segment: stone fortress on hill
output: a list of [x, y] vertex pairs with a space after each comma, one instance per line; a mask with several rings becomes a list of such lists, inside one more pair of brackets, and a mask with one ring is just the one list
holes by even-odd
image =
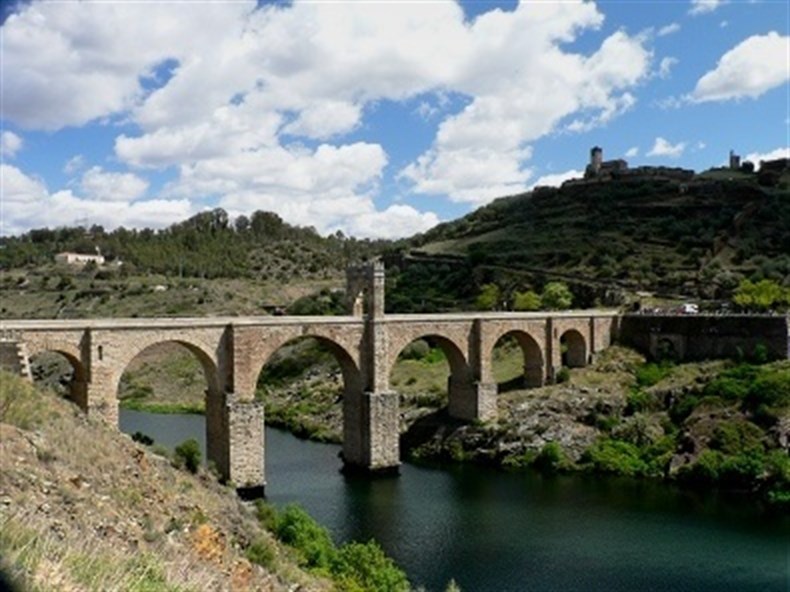
[[694, 170], [677, 167], [651, 166], [643, 166], [630, 168], [627, 161], [623, 159], [603, 161], [603, 148], [595, 145], [590, 151], [590, 161], [586, 167], [583, 179], [574, 179], [568, 184], [583, 184], [625, 178], [632, 180], [651, 179], [659, 178], [683, 182], [689, 182], [695, 175]]
[[[594, 146], [590, 151], [590, 159], [585, 168], [584, 177], [571, 179], [564, 182], [561, 187], [581, 186], [622, 179], [632, 181], [663, 180], [684, 184], [692, 181], [695, 176], [695, 170], [678, 167], [650, 166], [629, 167], [627, 160], [617, 159], [605, 161], [603, 157], [603, 149], [599, 146]], [[778, 174], [790, 170], [790, 158], [780, 158], [774, 160], [760, 161], [760, 171], [768, 171]], [[723, 168], [730, 170], [745, 172], [754, 172], [754, 164], [747, 161], [742, 162], [741, 157], [730, 149], [728, 166]]]

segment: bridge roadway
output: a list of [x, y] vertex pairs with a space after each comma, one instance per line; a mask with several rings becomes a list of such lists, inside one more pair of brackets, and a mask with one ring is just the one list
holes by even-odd
[[200, 360], [206, 378], [206, 415], [208, 454], [223, 476], [244, 491], [259, 491], [265, 483], [262, 403], [255, 400], [255, 387], [261, 369], [274, 352], [287, 343], [302, 337], [314, 337], [327, 346], [341, 365], [344, 383], [343, 410], [343, 453], [346, 465], [372, 471], [391, 469], [399, 464], [399, 424], [398, 397], [390, 388], [389, 375], [399, 353], [416, 339], [428, 339], [445, 352], [450, 368], [448, 387], [450, 415], [465, 420], [490, 420], [496, 416], [496, 386], [492, 373], [493, 346], [505, 335], [513, 335], [523, 349], [525, 380], [530, 387], [550, 382], [561, 365], [582, 366], [611, 343], [619, 317], [615, 311], [573, 311], [557, 313], [485, 313], [384, 315], [382, 299], [378, 308], [369, 304], [355, 315], [334, 317], [280, 316], [252, 317], [99, 319], [74, 320], [0, 320], [0, 337], [17, 344], [19, 355], [26, 359], [48, 350], [67, 357], [74, 370], [70, 397], [83, 409], [117, 426], [119, 379], [132, 360], [145, 349], [158, 343], [175, 342], [184, 345]]

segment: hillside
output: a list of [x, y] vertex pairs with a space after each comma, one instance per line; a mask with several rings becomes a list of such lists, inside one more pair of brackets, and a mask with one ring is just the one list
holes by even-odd
[[[262, 502], [253, 507], [240, 502], [233, 489], [220, 485], [209, 471], [200, 467], [194, 475], [174, 461], [160, 449], [147, 447], [89, 417], [51, 391], [35, 389], [16, 377], [0, 371], [0, 589], [40, 591], [97, 591], [118, 590], [144, 592], [322, 590], [352, 591], [372, 590], [405, 592], [409, 588], [405, 576], [373, 542], [335, 547], [326, 532], [294, 505], [279, 511]], [[331, 565], [316, 563], [312, 555], [318, 551]]]
[[769, 279], [790, 285], [790, 173], [771, 177], [735, 171], [711, 170], [685, 182], [660, 177], [638, 176], [587, 183], [566, 183], [562, 188], [539, 188], [527, 194], [501, 198], [458, 220], [442, 224], [410, 241], [410, 247], [389, 256], [390, 268], [400, 272], [391, 276], [392, 310], [417, 309], [421, 306], [434, 310], [468, 307], [482, 284], [496, 282], [507, 298], [514, 290], [539, 289], [548, 281], [560, 280], [571, 285], [577, 306], [591, 306], [598, 302], [617, 305], [631, 300], [636, 292], [647, 292], [671, 298], [726, 299], [742, 278]]
[[[790, 287], [790, 172], [767, 174], [714, 169], [685, 180], [659, 175], [637, 175], [586, 183], [570, 182], [559, 188], [540, 188], [525, 194], [501, 198], [455, 221], [444, 223], [425, 233], [398, 242], [359, 240], [338, 233], [323, 238], [312, 229], [290, 226], [273, 213], [259, 212], [231, 221], [222, 209], [205, 212], [160, 231], [118, 229], [108, 233], [102, 227], [38, 229], [17, 237], [0, 237], [0, 312], [8, 317], [170, 316], [273, 313], [313, 294], [289, 311], [295, 314], [339, 313], [337, 291], [344, 287], [344, 269], [351, 262], [382, 256], [388, 268], [387, 307], [390, 312], [432, 312], [475, 308], [475, 299], [485, 284], [495, 284], [502, 292], [499, 306], [512, 307], [515, 291], [539, 290], [555, 279], [571, 286], [574, 306], [621, 305], [640, 300], [647, 304], [664, 300], [727, 300], [742, 279], [768, 279]], [[98, 248], [108, 261], [100, 268], [90, 264], [83, 269], [54, 263], [55, 254], [62, 251], [93, 253]]]

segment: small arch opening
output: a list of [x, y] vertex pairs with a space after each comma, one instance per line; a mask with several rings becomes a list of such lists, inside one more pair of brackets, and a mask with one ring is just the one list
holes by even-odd
[[197, 439], [200, 447], [202, 460], [207, 460], [207, 441], [211, 440], [212, 420], [206, 412], [210, 405], [216, 406], [224, 401], [219, 385], [216, 367], [207, 354], [194, 345], [178, 341], [165, 341], [150, 345], [138, 352], [125, 367], [117, 386], [117, 395], [120, 407], [119, 426], [122, 431], [138, 438], [148, 436], [157, 444], [172, 448], [191, 438]]
[[81, 361], [70, 354], [59, 351], [43, 351], [30, 357], [30, 367], [33, 380], [36, 385], [55, 392], [61, 396], [70, 400], [79, 406], [82, 410], [87, 410], [87, 392], [86, 373]]
[[264, 403], [266, 424], [285, 429], [300, 437], [329, 442], [345, 442], [348, 437], [348, 407], [350, 402], [357, 402], [362, 390], [361, 377], [354, 361], [343, 348], [329, 339], [313, 336], [305, 336], [287, 341], [275, 350], [263, 364], [257, 378], [255, 397]]
[[448, 406], [451, 398], [468, 381], [467, 363], [461, 350], [448, 338], [437, 335], [425, 335], [413, 340], [398, 353], [389, 375], [389, 382], [392, 389], [400, 395], [402, 413], [408, 423], [422, 416]]
[[541, 387], [544, 383], [545, 364], [541, 349], [533, 337], [522, 331], [511, 331], [501, 336], [495, 344], [492, 353], [492, 372], [499, 393], [528, 388]]
[[569, 329], [562, 334], [560, 338], [561, 357], [562, 365], [569, 368], [575, 368], [584, 367], [587, 362], [587, 349], [585, 340], [581, 333], [574, 329]]

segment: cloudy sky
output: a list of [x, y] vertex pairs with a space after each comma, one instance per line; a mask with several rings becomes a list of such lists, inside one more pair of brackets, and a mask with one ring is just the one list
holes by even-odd
[[723, 164], [730, 149], [754, 159], [786, 155], [790, 139], [790, 9], [785, 1], [735, 0], [617, 1], [377, 0], [290, 2], [40, 1], [4, 2], [0, 31], [2, 102], [2, 234], [15, 234], [36, 227], [75, 224], [159, 228], [208, 208], [223, 207], [233, 216], [260, 209], [274, 211], [292, 223], [361, 236], [405, 236], [459, 216], [494, 199], [581, 174], [592, 145], [603, 145], [605, 158], [625, 157], [632, 164], [683, 166], [700, 170]]

